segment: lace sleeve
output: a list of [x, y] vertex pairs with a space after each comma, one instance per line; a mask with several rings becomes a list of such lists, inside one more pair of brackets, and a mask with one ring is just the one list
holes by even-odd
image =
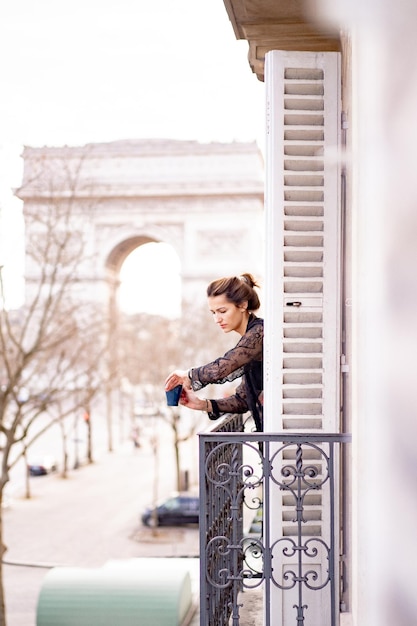
[[213, 411], [208, 413], [209, 418], [212, 420], [218, 419], [222, 414], [229, 413], [235, 413], [239, 414], [246, 413], [249, 409], [246, 397], [245, 385], [243, 381], [237, 388], [234, 395], [224, 398], [211, 401], [213, 407]]
[[262, 360], [263, 350], [263, 323], [256, 323], [248, 327], [248, 329], [234, 348], [230, 350], [223, 356], [206, 365], [192, 369], [190, 378], [193, 390], [197, 391], [209, 384], [217, 383], [223, 383], [227, 381], [232, 381], [243, 375], [243, 369], [246, 364], [254, 360]]

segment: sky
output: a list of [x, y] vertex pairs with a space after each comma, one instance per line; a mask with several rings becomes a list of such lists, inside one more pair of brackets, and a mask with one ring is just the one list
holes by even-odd
[[7, 269], [20, 267], [20, 261], [9, 262], [10, 250], [14, 254], [21, 244], [20, 205], [12, 199], [11, 188], [18, 186], [21, 179], [21, 152], [23, 146], [80, 145], [126, 139], [157, 138], [209, 141], [258, 141], [262, 150], [264, 127], [264, 86], [251, 71], [247, 60], [248, 44], [236, 38], [222, 0], [1, 0], [0, 10], [0, 206], [3, 216], [0, 235], [0, 261]]

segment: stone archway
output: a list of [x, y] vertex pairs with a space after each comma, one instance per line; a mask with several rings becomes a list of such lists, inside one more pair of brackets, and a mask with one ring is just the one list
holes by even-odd
[[128, 238], [123, 240], [113, 248], [108, 257], [106, 263], [106, 267], [108, 271], [114, 272], [118, 273], [127, 257], [138, 247], [145, 244], [157, 241], [156, 239], [150, 237], [137, 235], [137, 236]]
[[201, 299], [208, 281], [218, 276], [250, 271], [262, 279], [263, 271], [263, 161], [256, 143], [214, 143], [202, 144], [194, 141], [152, 140], [145, 139], [72, 147], [24, 148], [24, 180], [18, 195], [24, 202], [24, 209], [34, 209], [43, 202], [39, 192], [41, 166], [53, 178], [55, 191], [62, 197], [72, 195], [74, 218], [85, 239], [87, 253], [78, 278], [78, 293], [105, 303], [108, 299], [108, 289], [117, 286], [121, 265], [130, 252], [143, 243], [157, 241], [168, 243], [176, 250], [181, 263], [182, 292], [185, 300]]

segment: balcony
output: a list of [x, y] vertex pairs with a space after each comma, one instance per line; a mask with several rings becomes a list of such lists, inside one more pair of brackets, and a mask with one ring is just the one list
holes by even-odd
[[247, 623], [242, 616], [255, 597], [262, 597], [264, 626], [317, 626], [337, 626], [339, 619], [340, 588], [339, 539], [343, 510], [339, 485], [345, 445], [352, 439], [347, 434], [313, 433], [266, 433], [246, 432], [243, 416], [231, 415], [213, 430], [199, 434], [200, 489], [200, 626], [243, 626]]

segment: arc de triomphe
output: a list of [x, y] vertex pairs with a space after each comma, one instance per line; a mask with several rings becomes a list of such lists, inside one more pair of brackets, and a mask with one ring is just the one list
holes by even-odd
[[[88, 249], [78, 289], [96, 300], [108, 301], [110, 287], [117, 286], [120, 269], [127, 256], [137, 247], [148, 242], [163, 242], [172, 245], [180, 258], [183, 302], [201, 298], [207, 282], [215, 277], [249, 271], [261, 278], [263, 273], [263, 164], [261, 154], [255, 142], [201, 143], [194, 141], [140, 139], [92, 144], [80, 147], [26, 147], [23, 152], [24, 166], [24, 180], [18, 194], [26, 207], [35, 208], [40, 201], [34, 181], [40, 165], [52, 172], [70, 171], [76, 181], [71, 190], [76, 210], [78, 227], [82, 230]], [[70, 193], [56, 185], [56, 193]], [[30, 268], [28, 268], [27, 284], [30, 284]]]

